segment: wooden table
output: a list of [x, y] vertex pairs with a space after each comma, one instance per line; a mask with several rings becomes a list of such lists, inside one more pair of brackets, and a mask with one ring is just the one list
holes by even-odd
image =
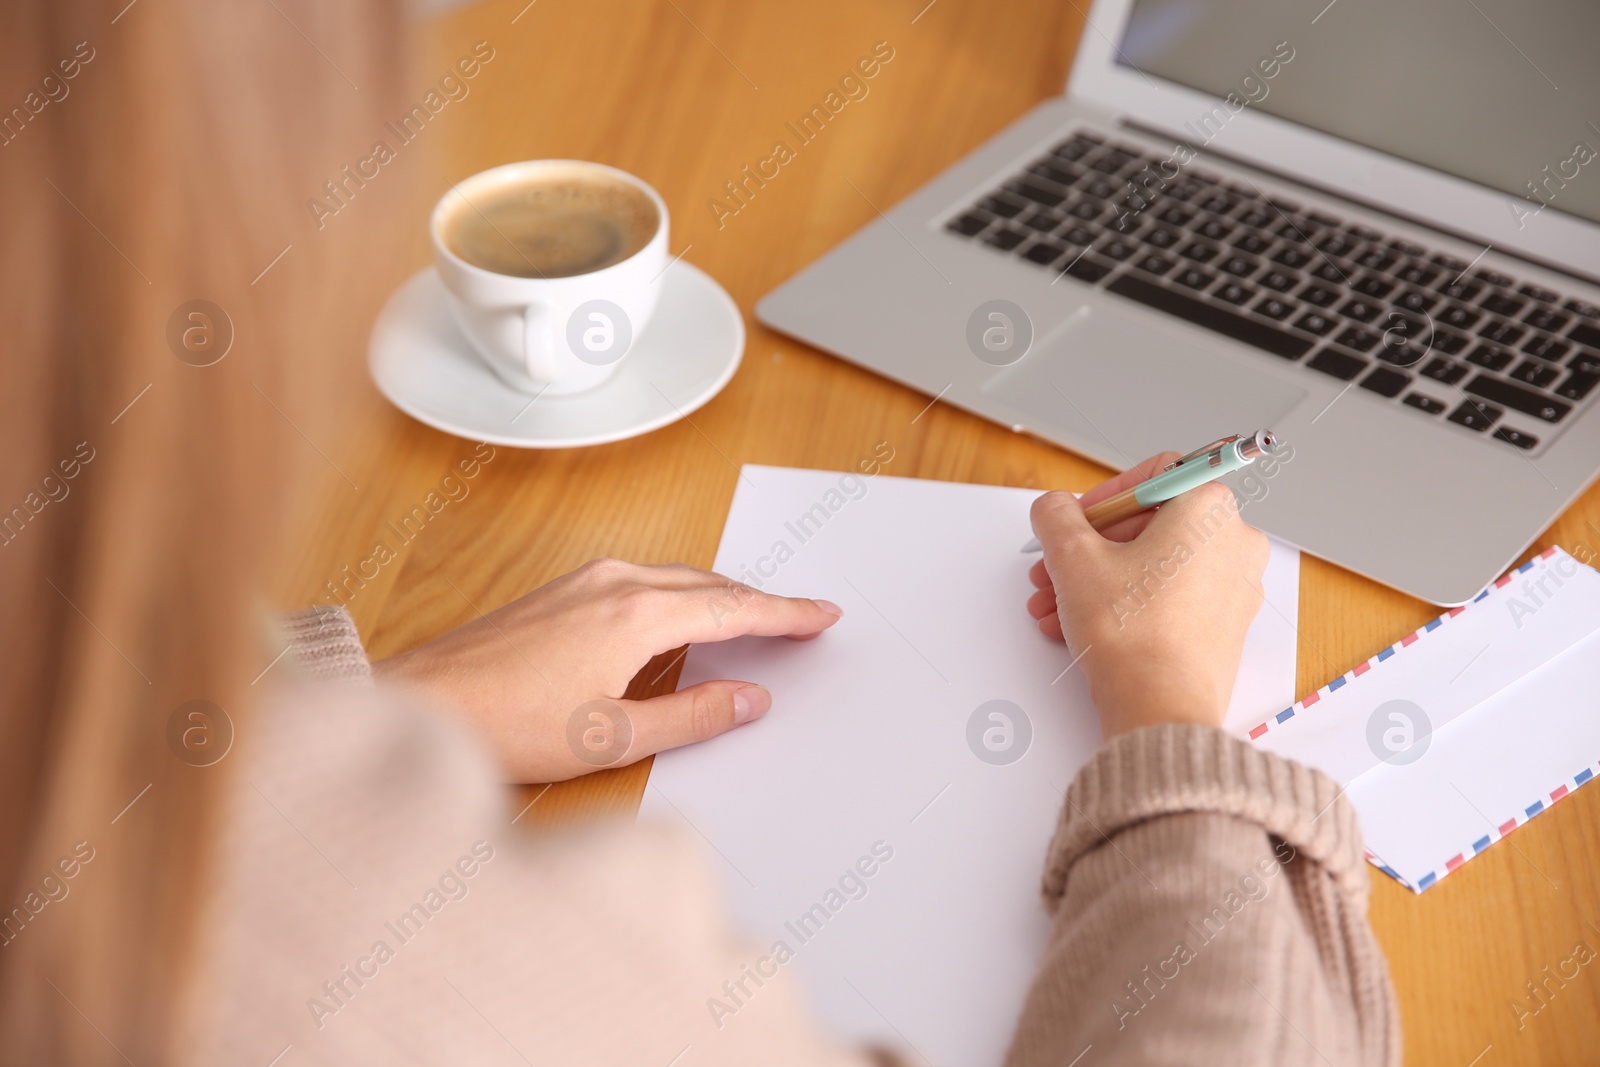
[[[827, 6], [700, 0], [499, 0], [446, 13], [421, 27], [422, 77], [486, 39], [497, 52], [468, 97], [428, 130], [435, 154], [423, 193], [437, 197], [450, 181], [501, 162], [538, 157], [593, 158], [640, 174], [660, 189], [672, 212], [672, 250], [718, 278], [744, 310], [750, 334], [742, 368], [722, 395], [684, 421], [636, 440], [583, 450], [523, 453], [501, 448], [470, 488], [350, 603], [376, 657], [401, 650], [475, 616], [474, 606], [496, 607], [597, 555], [710, 566], [741, 462], [849, 470], [881, 440], [894, 444], [893, 475], [1029, 487], [1086, 488], [1109, 474], [1097, 465], [976, 418], [765, 330], [750, 315], [755, 300], [1062, 85], [1084, 23], [1080, 3], [881, 0]], [[1519, 1031], [1511, 1002], [1582, 943], [1600, 949], [1600, 787], [1580, 790], [1419, 898], [1374, 871], [1372, 917], [1400, 992], [1409, 1062], [1427, 1064], [1578, 1063], [1600, 1058], [1600, 963], [1589, 965]], [[351, 401], [348, 442], [336, 450], [338, 465], [362, 491], [331, 475], [310, 517], [289, 594], [299, 604], [318, 599], [325, 582], [364, 557], [382, 523], [411, 509], [473, 445], [426, 428], [391, 409], [368, 387]], [[1431, 606], [1306, 556], [1302, 571], [1298, 688], [1305, 694], [1434, 616]], [[767, 156], [787, 120], [808, 110], [879, 40], [895, 49], [865, 98], [849, 106], [735, 216], [718, 217], [707, 205], [743, 167]], [[636, 807], [650, 768], [648, 763], [522, 792], [518, 807], [537, 799], [522, 822], [558, 823]], [[1600, 546], [1600, 489], [1592, 490], [1537, 543]], [[414, 266], [429, 260], [419, 221]], [[676, 684], [675, 668], [654, 689]]]

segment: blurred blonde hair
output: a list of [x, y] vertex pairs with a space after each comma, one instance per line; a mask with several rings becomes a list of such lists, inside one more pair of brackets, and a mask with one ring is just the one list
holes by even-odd
[[[400, 262], [373, 235], [405, 231], [410, 205], [402, 168], [390, 167], [350, 210], [318, 230], [306, 203], [342, 165], [365, 154], [403, 90], [400, 16], [385, 0], [281, 0], [224, 5], [207, 0], [35, 0], [6, 5], [0, 19], [0, 194], [6, 237], [0, 244], [0, 335], [4, 335], [0, 483], [0, 811], [0, 919], [10, 918], [0, 949], [0, 1060], [22, 1063], [160, 1063], [185, 1058], [175, 1042], [206, 881], [208, 843], [219, 830], [233, 757], [201, 769], [177, 759], [167, 742], [169, 716], [196, 697], [223, 707], [248, 746], [252, 682], [274, 656], [254, 604], [277, 578], [288, 502], [307, 476], [333, 477], [318, 454], [338, 441], [338, 405], [359, 379], [365, 331]], [[180, 360], [168, 342], [168, 318], [194, 298], [222, 306], [235, 334], [225, 359], [204, 368]], [[93, 856], [64, 877], [79, 841]]]

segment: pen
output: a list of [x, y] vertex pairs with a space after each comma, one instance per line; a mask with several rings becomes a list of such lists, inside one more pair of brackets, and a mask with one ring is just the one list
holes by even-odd
[[[1198, 449], [1167, 465], [1161, 473], [1086, 508], [1085, 514], [1094, 530], [1101, 531], [1116, 523], [1178, 496], [1182, 493], [1249, 465], [1263, 455], [1270, 455], [1276, 448], [1276, 436], [1269, 430], [1261, 430], [1249, 436], [1232, 435]], [[1042, 551], [1042, 544], [1035, 537], [1020, 550], [1025, 553]]]

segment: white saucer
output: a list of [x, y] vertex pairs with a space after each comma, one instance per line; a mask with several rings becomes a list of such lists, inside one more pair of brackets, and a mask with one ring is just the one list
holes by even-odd
[[401, 410], [426, 425], [467, 439], [511, 447], [558, 448], [590, 446], [637, 436], [670, 424], [701, 407], [725, 387], [739, 365], [745, 342], [744, 324], [735, 303], [713, 278], [682, 260], [668, 267], [656, 312], [614, 375], [596, 389], [570, 396], [534, 398], [507, 385], [480, 359], [453, 323], [441, 278], [431, 265], [413, 276], [393, 294], [376, 320], [369, 343], [369, 370], [380, 391]]

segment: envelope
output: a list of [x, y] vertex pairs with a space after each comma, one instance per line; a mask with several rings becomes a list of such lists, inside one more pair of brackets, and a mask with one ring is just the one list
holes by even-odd
[[1467, 606], [1454, 608], [1303, 699], [1248, 730], [1259, 746], [1323, 770], [1339, 781], [1360, 815], [1369, 861], [1417, 893], [1421, 892], [1600, 773], [1600, 574], [1555, 546], [1499, 579]]

